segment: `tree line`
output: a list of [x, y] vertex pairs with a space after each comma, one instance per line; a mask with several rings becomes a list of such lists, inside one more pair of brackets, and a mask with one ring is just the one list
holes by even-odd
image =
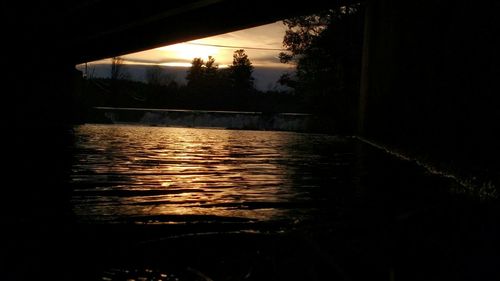
[[159, 66], [151, 67], [146, 74], [146, 83], [128, 80], [121, 66], [122, 61], [118, 58], [113, 59], [110, 78], [104, 79], [92, 79], [86, 86], [85, 104], [89, 106], [138, 107], [219, 110], [231, 110], [273, 112], [300, 112], [313, 113], [323, 120], [325, 130], [346, 133], [352, 133], [357, 123], [361, 69], [361, 56], [363, 32], [363, 7], [358, 3], [326, 10], [315, 14], [291, 18], [283, 21], [287, 28], [283, 41], [284, 51], [279, 56], [281, 62], [296, 65], [295, 71], [283, 75], [278, 82], [290, 89], [286, 91], [271, 91], [263, 92], [255, 89], [253, 74], [254, 68], [250, 59], [243, 49], [234, 51], [232, 64], [228, 68], [219, 67], [215, 58], [210, 56], [206, 59], [194, 58], [186, 76], [187, 85], [180, 85]]
[[84, 80], [83, 89], [78, 98], [80, 106], [84, 112], [88, 112], [93, 107], [99, 106], [120, 107], [151, 108], [184, 109], [253, 111], [262, 112], [304, 112], [305, 110], [294, 94], [286, 91], [274, 90], [260, 91], [255, 88], [253, 73], [254, 68], [250, 59], [244, 49], [234, 51], [232, 64], [227, 67], [219, 67], [214, 57], [210, 56], [205, 60], [199, 57], [193, 59], [190, 67], [187, 71], [186, 78], [187, 84], [180, 84], [161, 66], [153, 66], [147, 69], [145, 75], [145, 82], [131, 80], [123, 64], [123, 58], [112, 58], [109, 78], [92, 78]]
[[210, 55], [206, 61], [200, 58], [193, 58], [192, 65], [188, 71], [186, 79], [188, 88], [201, 93], [220, 92], [231, 92], [235, 95], [241, 95], [257, 91], [254, 87], [254, 79], [252, 75], [253, 71], [253, 66], [248, 56], [243, 49], [234, 51], [232, 64], [227, 68], [219, 68], [215, 61], [215, 58]]

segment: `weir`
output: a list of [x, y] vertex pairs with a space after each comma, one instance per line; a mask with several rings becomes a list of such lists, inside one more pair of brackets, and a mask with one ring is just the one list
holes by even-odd
[[250, 112], [228, 111], [177, 110], [171, 109], [155, 109], [123, 108], [95, 107], [91, 115], [93, 123], [118, 124], [137, 124], [155, 126], [186, 127], [190, 127], [194, 128], [199, 127], [250, 130], [263, 130], [286, 131], [309, 132], [315, 127], [313, 123], [315, 120], [313, 116], [309, 114], [295, 113], [272, 113]]

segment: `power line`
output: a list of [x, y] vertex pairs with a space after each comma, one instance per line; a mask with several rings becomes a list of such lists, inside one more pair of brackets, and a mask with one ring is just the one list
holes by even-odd
[[236, 46], [224, 45], [212, 44], [200, 43], [188, 42], [184, 44], [203, 46], [206, 46], [222, 48], [242, 49], [260, 50], [271, 51], [286, 51], [285, 49], [273, 48], [252, 47], [244, 46]]

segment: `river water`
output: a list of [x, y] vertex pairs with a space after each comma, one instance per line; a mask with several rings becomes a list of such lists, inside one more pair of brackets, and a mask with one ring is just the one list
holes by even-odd
[[[16, 247], [12, 255], [37, 257], [46, 264], [45, 268], [65, 269], [57, 274], [69, 274], [61, 280], [369, 280], [477, 280], [478, 276], [498, 276], [498, 208], [495, 202], [482, 202], [472, 198], [453, 180], [431, 172], [411, 161], [404, 160], [354, 138], [286, 132], [134, 126], [130, 125], [86, 125], [74, 127], [74, 140], [71, 151], [72, 156], [70, 209], [67, 221], [55, 220], [51, 228], [41, 224], [37, 236], [36, 227], [28, 225], [15, 236], [19, 246], [40, 240], [28, 256]], [[58, 253], [59, 266], [45, 255], [55, 249], [54, 245], [63, 245]]]
[[73, 211], [80, 222], [110, 223], [180, 224], [198, 222], [234, 222], [256, 223], [280, 221], [290, 223], [305, 220], [335, 209], [338, 195], [351, 187], [357, 180], [351, 175], [355, 160], [352, 143], [348, 139], [318, 134], [306, 134], [287, 132], [225, 130], [218, 129], [155, 127], [120, 125], [83, 125], [75, 128], [76, 140], [72, 176], [73, 194], [72, 199]]

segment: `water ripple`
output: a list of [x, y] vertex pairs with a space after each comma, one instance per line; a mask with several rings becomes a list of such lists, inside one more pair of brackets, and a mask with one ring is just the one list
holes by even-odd
[[[292, 220], [297, 216], [312, 215], [318, 203], [323, 199], [325, 192], [342, 182], [348, 181], [346, 170], [350, 169], [353, 155], [349, 148], [343, 148], [344, 140], [329, 136], [279, 132], [217, 130], [213, 129], [171, 128], [105, 125], [83, 125], [75, 128], [76, 140], [76, 149], [72, 173], [73, 201], [74, 213], [84, 222], [116, 222], [131, 221], [137, 223], [182, 223], [196, 221], [267, 221], [287, 218]], [[332, 150], [332, 145], [339, 146]]]

